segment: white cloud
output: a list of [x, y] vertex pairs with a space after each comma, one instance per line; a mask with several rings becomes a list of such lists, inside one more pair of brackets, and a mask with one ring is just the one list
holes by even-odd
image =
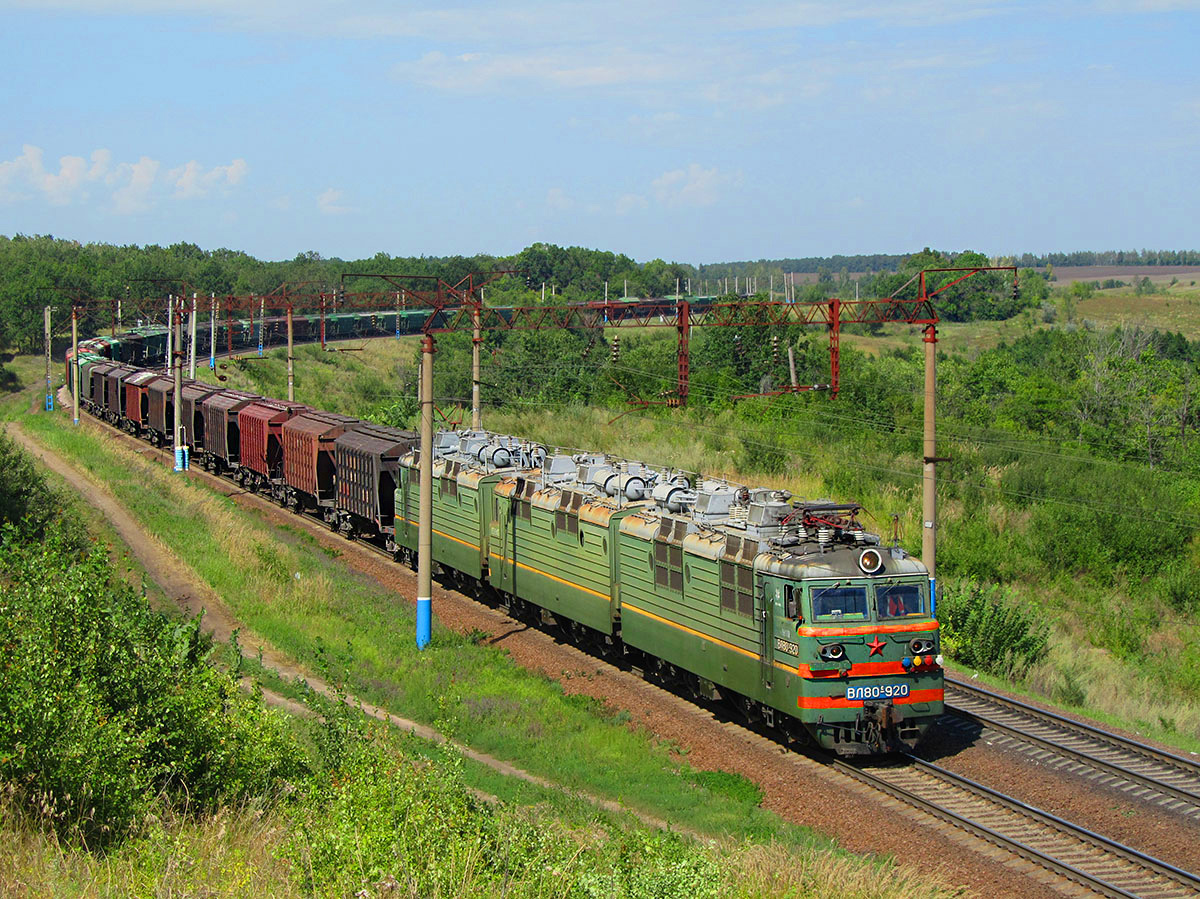
[[316, 203], [320, 213], [327, 215], [341, 215], [353, 211], [351, 207], [343, 204], [344, 192], [330, 187], [317, 196]]
[[239, 158], [234, 160], [227, 166], [216, 166], [206, 171], [196, 160], [191, 160], [183, 166], [175, 168], [167, 173], [167, 180], [175, 186], [174, 196], [178, 198], [204, 197], [214, 188], [235, 186], [243, 180], [248, 170], [248, 165], [244, 159]]
[[114, 210], [119, 214], [129, 214], [145, 211], [153, 205], [150, 194], [160, 166], [160, 162], [144, 156], [135, 163], [122, 163], [118, 168], [118, 180], [123, 182], [122, 186], [113, 191]]
[[12, 160], [0, 162], [0, 202], [12, 202], [32, 197], [43, 199], [53, 205], [85, 204], [91, 201], [93, 187], [105, 191], [114, 211], [120, 215], [146, 211], [165, 195], [163, 188], [174, 187], [173, 198], [202, 197], [217, 187], [231, 187], [241, 183], [249, 170], [245, 159], [236, 159], [226, 166], [217, 166], [207, 169], [194, 160], [171, 170], [160, 179], [161, 162], [144, 155], [136, 161], [113, 164], [111, 151], [101, 148], [90, 153], [90, 162], [79, 156], [63, 156], [58, 161], [57, 171], [46, 168], [43, 149], [32, 145], [24, 145], [21, 155]]
[[735, 184], [738, 180], [737, 176], [721, 173], [716, 167], [707, 169], [693, 162], [686, 168], [667, 172], [652, 181], [652, 188], [658, 203], [668, 207], [701, 207], [710, 206], [718, 202], [725, 187]]
[[572, 209], [575, 204], [562, 188], [554, 187], [547, 190], [546, 204], [550, 209], [558, 211], [566, 211]]
[[648, 207], [648, 201], [643, 195], [630, 193], [626, 193], [618, 197], [614, 205], [614, 210], [621, 215], [625, 215]]

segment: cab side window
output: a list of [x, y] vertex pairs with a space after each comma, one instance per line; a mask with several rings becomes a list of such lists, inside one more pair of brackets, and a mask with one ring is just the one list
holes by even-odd
[[783, 587], [785, 616], [790, 619], [797, 619], [799, 614], [798, 601], [798, 590], [792, 585], [788, 584]]

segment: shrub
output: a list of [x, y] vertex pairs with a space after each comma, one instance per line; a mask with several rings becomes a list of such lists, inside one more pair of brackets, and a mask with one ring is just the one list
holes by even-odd
[[399, 895], [478, 895], [624, 897], [699, 899], [719, 893], [720, 870], [713, 856], [680, 836], [636, 831], [611, 833], [598, 840], [596, 832], [579, 833], [557, 822], [484, 802], [462, 782], [460, 757], [436, 765], [403, 756], [395, 742], [376, 732], [349, 742], [337, 765], [307, 795], [300, 822], [287, 848], [305, 890], [320, 895], [394, 892]]
[[134, 830], [158, 797], [193, 810], [207, 810], [221, 801], [261, 795], [304, 773], [303, 754], [281, 715], [264, 709], [227, 675], [206, 663], [212, 646], [195, 621], [173, 622], [149, 610], [144, 599], [114, 577], [109, 561], [100, 549], [80, 558], [56, 535], [42, 545], [22, 545], [10, 524], [0, 545], [0, 580], [8, 580], [0, 600], [0, 780], [15, 785], [24, 808], [60, 833], [98, 848]]
[[42, 539], [49, 531], [57, 531], [61, 538], [68, 539], [73, 549], [84, 545], [84, 532], [72, 518], [64, 518], [61, 513], [65, 501], [61, 495], [49, 486], [44, 476], [35, 468], [31, 459], [10, 437], [0, 431], [0, 526], [13, 525], [21, 539]]
[[995, 675], [1007, 676], [1030, 667], [1044, 658], [1048, 646], [1049, 627], [1037, 608], [1016, 601], [1008, 590], [994, 584], [981, 585], [973, 579], [944, 585], [936, 608], [942, 631], [943, 650], [961, 663]]

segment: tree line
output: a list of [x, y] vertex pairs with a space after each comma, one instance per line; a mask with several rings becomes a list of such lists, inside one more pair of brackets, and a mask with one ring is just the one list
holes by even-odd
[[[720, 267], [691, 265], [659, 259], [639, 262], [626, 255], [601, 250], [536, 243], [511, 256], [393, 256], [382, 252], [368, 258], [345, 260], [307, 251], [285, 261], [261, 261], [241, 251], [226, 249], [205, 250], [192, 243], [141, 246], [83, 243], [46, 236], [0, 236], [0, 347], [33, 353], [42, 347], [44, 305], [68, 308], [77, 296], [96, 301], [80, 324], [85, 335], [108, 327], [116, 301], [190, 290], [202, 294], [267, 295], [284, 284], [306, 284], [333, 291], [347, 272], [387, 275], [436, 276], [452, 284], [472, 272], [504, 270], [514, 272], [488, 289], [487, 302], [494, 305], [579, 302], [626, 296], [636, 298], [669, 296], [690, 286], [693, 294], [708, 286], [711, 294], [725, 292]], [[821, 273], [816, 283], [796, 287], [795, 299], [815, 303], [834, 295], [886, 296], [905, 285], [913, 273], [927, 266], [988, 264], [987, 256], [971, 252], [952, 254], [927, 249], [907, 256], [832, 257]], [[1023, 306], [1007, 297], [1000, 276], [974, 279], [945, 304], [943, 315], [954, 320], [1008, 317]], [[348, 290], [387, 290], [386, 281], [362, 277], [345, 282]], [[737, 264], [778, 269], [775, 298], [781, 296], [784, 270], [798, 270], [786, 259], [781, 263]], [[877, 274], [851, 280], [849, 265], [869, 264]], [[755, 286], [765, 299], [771, 278], [759, 275]], [[1044, 292], [1035, 285], [1029, 302], [1037, 302]]]

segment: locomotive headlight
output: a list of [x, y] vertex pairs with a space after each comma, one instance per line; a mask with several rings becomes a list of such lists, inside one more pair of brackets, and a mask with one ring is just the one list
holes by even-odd
[[859, 566], [864, 573], [869, 574], [874, 574], [880, 571], [883, 566], [883, 558], [880, 552], [872, 547], [864, 550], [860, 555], [858, 561]]
[[926, 638], [916, 638], [911, 640], [909, 646], [910, 650], [914, 656], [919, 656], [932, 653], [934, 646], [934, 641]]
[[819, 651], [819, 655], [822, 660], [835, 662], [845, 659], [845, 650], [842, 644], [830, 644], [821, 647]]
[[935, 658], [935, 662], [937, 666], [942, 667], [944, 663], [943, 654], [938, 654]]

